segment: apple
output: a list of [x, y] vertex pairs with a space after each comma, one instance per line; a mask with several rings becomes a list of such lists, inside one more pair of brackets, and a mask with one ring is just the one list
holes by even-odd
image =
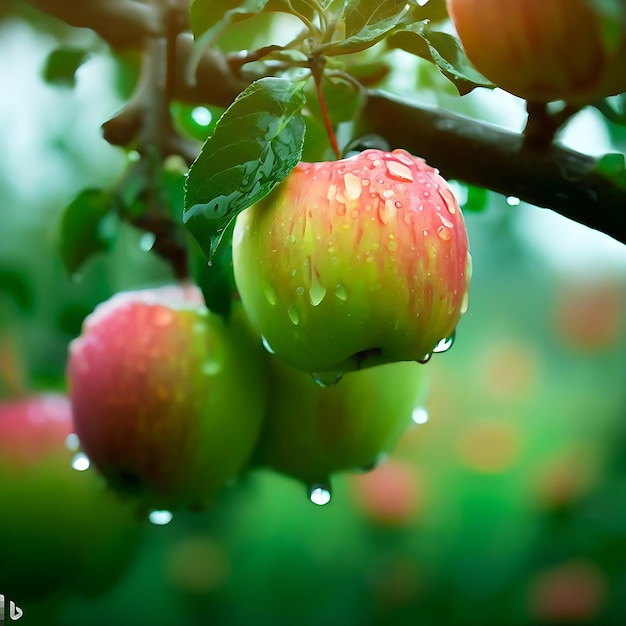
[[117, 490], [137, 496], [148, 507], [171, 510], [178, 507], [201, 508], [209, 504], [219, 490], [236, 477], [249, 458], [257, 439], [265, 411], [267, 392], [263, 362], [265, 354], [260, 344], [251, 340], [236, 313], [228, 321], [208, 311], [197, 288], [189, 286], [159, 288], [117, 294], [101, 305], [85, 320], [81, 336], [71, 343], [67, 372], [77, 434], [86, 453], [100, 471]]
[[332, 474], [342, 471], [372, 470], [392, 448], [411, 421], [413, 412], [423, 401], [427, 372], [416, 363], [394, 363], [348, 373], [334, 386], [320, 387], [310, 375], [293, 368], [277, 357], [270, 357], [271, 389], [267, 416], [255, 458], [258, 464], [303, 481], [310, 487], [327, 485]]
[[[45, 394], [0, 402], [0, 499], [2, 510], [0, 517], [0, 592], [18, 603], [52, 594], [77, 593], [94, 594], [105, 590], [118, 580], [130, 564], [138, 545], [142, 526], [132, 506], [121, 501], [92, 469], [86, 469], [85, 458], [77, 457], [71, 442], [73, 427], [70, 402], [66, 396], [55, 394]], [[85, 471], [78, 471], [71, 466], [74, 458], [74, 465]]]
[[624, 70], [624, 58], [626, 54], [626, 4], [604, 3], [598, 0], [506, 0], [506, 11], [501, 0], [447, 0], [448, 12], [468, 57], [478, 70], [499, 87], [524, 99], [541, 102], [563, 100], [576, 104], [585, 104], [595, 99], [626, 91], [626, 74]]
[[439, 343], [452, 335], [467, 306], [467, 293], [472, 265], [462, 213], [446, 181], [422, 160], [400, 149], [388, 152], [371, 149], [337, 162], [300, 163], [269, 195], [238, 215], [233, 236], [234, 277], [244, 306], [254, 327], [262, 334], [269, 348], [297, 369], [316, 373], [344, 372], [396, 361], [426, 361]]

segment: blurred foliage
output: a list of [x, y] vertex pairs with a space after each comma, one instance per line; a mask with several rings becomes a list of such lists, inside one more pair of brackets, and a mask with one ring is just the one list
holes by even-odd
[[[336, 478], [331, 504], [321, 508], [310, 503], [301, 484], [270, 473], [255, 471], [224, 493], [216, 506], [205, 513], [178, 514], [168, 526], [149, 526], [138, 558], [117, 587], [94, 599], [75, 597], [38, 602], [14, 598], [24, 611], [23, 624], [38, 626], [180, 625], [269, 626], [501, 626], [563, 624], [622, 625], [626, 608], [626, 262], [609, 272], [592, 264], [587, 273], [553, 268], [519, 224], [528, 206], [509, 206], [503, 197], [459, 185], [471, 238], [475, 268], [469, 312], [461, 324], [454, 349], [426, 365], [432, 374], [427, 421], [408, 430], [389, 461], [371, 473]], [[0, 142], [4, 156], [0, 170], [0, 337], [9, 336], [19, 347], [19, 354], [0, 339], [0, 374], [24, 366], [31, 390], [62, 389], [68, 342], [79, 333], [83, 318], [99, 303], [117, 291], [171, 281], [171, 270], [149, 249], [143, 232], [124, 223], [116, 224], [114, 239], [101, 227], [107, 213], [99, 195], [86, 234], [109, 252], [85, 258], [66, 254], [57, 234], [77, 223], [61, 212], [84, 187], [110, 188], [129, 166], [128, 154], [81, 130], [95, 118], [102, 124], [129, 93], [128, 84], [136, 72], [136, 59], [113, 59], [96, 43], [81, 71], [120, 89], [98, 105], [96, 92], [72, 108], [72, 93], [42, 83], [25, 103], [17, 86], [6, 91], [11, 108], [28, 107], [29, 125], [0, 105]], [[14, 33], [0, 49], [4, 59], [21, 36], [25, 70], [44, 67], [51, 51], [67, 38], [67, 29], [27, 23], [1, 12], [0, 34]], [[192, 138], [205, 140], [222, 111], [175, 105], [175, 120]], [[420, 65], [416, 76], [389, 77], [434, 98], [442, 77], [432, 66]], [[179, 177], [171, 176], [170, 203], [182, 211]], [[475, 107], [477, 116], [489, 114], [473, 101], [462, 101], [456, 108]], [[307, 117], [307, 136], [322, 137], [322, 131]], [[4, 85], [19, 78], [0, 66]]]

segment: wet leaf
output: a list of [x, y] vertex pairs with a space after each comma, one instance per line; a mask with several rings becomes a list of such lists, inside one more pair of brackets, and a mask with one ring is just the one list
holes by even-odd
[[304, 141], [305, 125], [299, 113], [305, 101], [302, 83], [295, 83], [286, 79], [269, 77], [258, 80], [241, 93], [218, 121], [214, 133], [205, 143], [198, 157], [191, 166], [185, 189], [185, 203], [183, 220], [190, 232], [194, 235], [209, 258], [214, 254], [226, 228], [237, 214], [268, 194], [274, 186], [285, 178], [300, 160]]

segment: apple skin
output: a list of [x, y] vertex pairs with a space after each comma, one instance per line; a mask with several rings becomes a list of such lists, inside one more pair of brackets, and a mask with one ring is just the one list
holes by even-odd
[[326, 483], [332, 474], [342, 471], [356, 471], [373, 468], [393, 447], [401, 435], [410, 424], [413, 410], [421, 404], [424, 398], [428, 371], [415, 363], [393, 363], [348, 373], [336, 385], [320, 388], [311, 375], [292, 368], [277, 357], [270, 357], [271, 385], [269, 408], [255, 458], [257, 463], [312, 485]]
[[[447, 0], [448, 12], [468, 57], [478, 70], [499, 87], [524, 99], [541, 102], [564, 100], [573, 104], [585, 104], [595, 99], [626, 91], [626, 74], [623, 69], [626, 52], [626, 7], [617, 10], [621, 15], [601, 14], [599, 4], [594, 8], [592, 0], [507, 0], [505, 11], [501, 0]], [[615, 33], [610, 37], [608, 29], [611, 18]]]
[[142, 527], [134, 508], [111, 492], [93, 469], [78, 471], [72, 468], [72, 460], [76, 452], [66, 446], [67, 437], [73, 432], [71, 405], [66, 395], [44, 394], [0, 403], [0, 500], [2, 507], [0, 518], [0, 589], [5, 596], [19, 603], [51, 595], [76, 594], [93, 595], [104, 591], [114, 584], [130, 565], [139, 544]]
[[273, 351], [294, 367], [307, 372], [344, 372], [395, 361], [426, 360], [441, 339], [451, 336], [466, 308], [471, 265], [467, 235], [461, 211], [446, 181], [430, 165], [402, 150], [387, 152], [371, 149], [337, 162], [301, 163], [270, 194], [238, 216], [233, 237], [234, 275], [241, 299], [255, 329], [262, 334]]
[[95, 465], [114, 487], [140, 497], [147, 507], [171, 509], [180, 507], [201, 508], [207, 505], [221, 488], [236, 477], [248, 460], [256, 442], [265, 412], [267, 393], [262, 346], [251, 340], [237, 313], [227, 322], [203, 307], [200, 292], [194, 287], [168, 287], [117, 294], [100, 306], [85, 320], [82, 335], [71, 343], [67, 372], [77, 434], [85, 451]]

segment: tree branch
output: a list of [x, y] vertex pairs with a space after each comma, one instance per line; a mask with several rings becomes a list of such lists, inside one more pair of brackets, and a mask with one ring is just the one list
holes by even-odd
[[[442, 110], [436, 110], [405, 102], [386, 94], [371, 91], [359, 120], [362, 131], [379, 133], [393, 146], [403, 147], [413, 153], [423, 157], [440, 170], [444, 176], [518, 198], [538, 206], [551, 209], [566, 217], [605, 233], [626, 244], [626, 190], [595, 172], [597, 162], [594, 158], [553, 144], [542, 150], [535, 149], [518, 133], [514, 133]], [[30, 0], [39, 8], [73, 25], [91, 27], [115, 48], [131, 45], [140, 46], [146, 38], [162, 34], [163, 26], [145, 4], [131, 0]], [[193, 46], [191, 35], [180, 35], [177, 50], [177, 80], [172, 94], [181, 101], [227, 106], [246, 85], [234, 75], [229, 65], [229, 56], [217, 50], [205, 51], [198, 66], [195, 85], [186, 84], [185, 76]]]
[[605, 233], [626, 244], [626, 191], [594, 171], [598, 161], [592, 157], [552, 144], [547, 150], [537, 151], [524, 145], [523, 135], [447, 112], [409, 104], [380, 93], [371, 92], [362, 113], [367, 132], [374, 132], [384, 137], [392, 147], [400, 146], [426, 159], [430, 164], [439, 169], [444, 177], [486, 188], [508, 196], [514, 196], [537, 206], [551, 209], [570, 219]]

